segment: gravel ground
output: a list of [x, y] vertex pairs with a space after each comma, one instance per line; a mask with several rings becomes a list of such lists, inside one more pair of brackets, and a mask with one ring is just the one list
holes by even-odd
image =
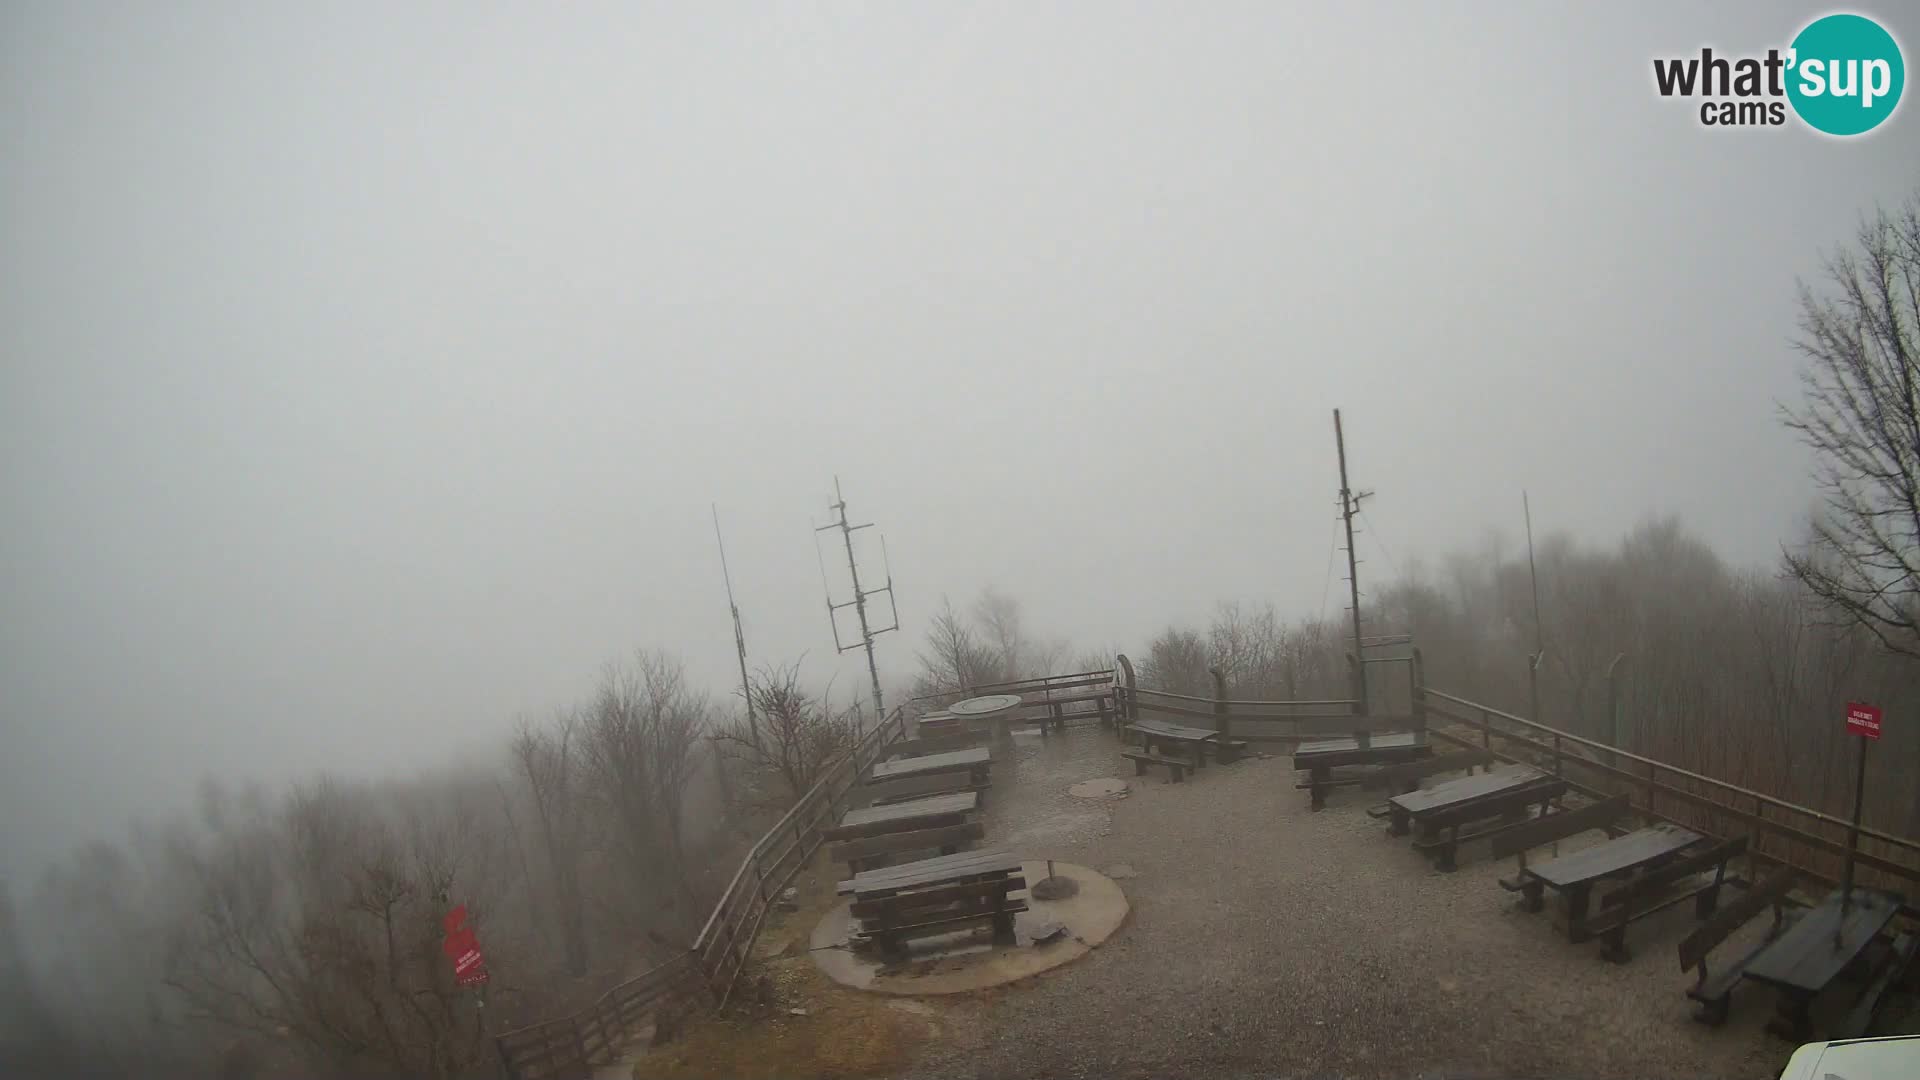
[[929, 1043], [906, 1078], [1238, 1076], [1376, 1078], [1742, 1078], [1775, 1078], [1792, 1048], [1761, 1031], [1773, 1002], [1750, 986], [1736, 994], [1733, 1022], [1717, 1031], [1692, 1022], [1673, 948], [1691, 922], [1691, 905], [1681, 905], [1628, 931], [1636, 960], [1622, 967], [1600, 961], [1596, 942], [1573, 947], [1554, 930], [1552, 910], [1529, 916], [1494, 882], [1512, 862], [1492, 863], [1482, 844], [1466, 847], [1459, 872], [1445, 876], [1362, 812], [1367, 798], [1356, 790], [1337, 792], [1328, 811], [1312, 814], [1284, 756], [1212, 768], [1175, 786], [1158, 774], [1134, 780], [1125, 798], [1088, 802], [1065, 793], [1073, 782], [1125, 772], [1113, 733], [1088, 725], [1048, 739], [1021, 734], [1011, 758], [997, 765], [987, 816], [989, 842], [1032, 858], [1056, 857], [1115, 872], [1133, 904], [1128, 921], [1109, 942], [1078, 962], [1022, 984], [966, 1001], [942, 1003], [944, 1037]]

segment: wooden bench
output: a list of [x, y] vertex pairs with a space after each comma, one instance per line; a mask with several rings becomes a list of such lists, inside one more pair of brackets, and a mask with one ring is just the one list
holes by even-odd
[[[1687, 997], [1701, 1004], [1693, 1016], [1696, 1021], [1713, 1026], [1723, 1025], [1729, 1015], [1731, 994], [1749, 963], [1778, 937], [1785, 924], [1785, 898], [1797, 878], [1792, 868], [1786, 867], [1777, 871], [1723, 907], [1680, 942], [1678, 952], [1681, 971], [1698, 968], [1696, 984], [1686, 992]], [[1770, 906], [1773, 912], [1773, 921], [1764, 940], [1731, 964], [1715, 972], [1709, 970], [1708, 959], [1710, 952], [1735, 931]]]
[[1014, 916], [1029, 909], [1025, 898], [1010, 898], [1009, 893], [1027, 887], [1023, 876], [1012, 876], [987, 880], [951, 884], [852, 903], [851, 914], [862, 923], [854, 941], [873, 945], [883, 956], [896, 957], [905, 952], [905, 944], [909, 939], [953, 932], [968, 923], [985, 920], [992, 923], [995, 944], [1014, 944]]
[[934, 754], [967, 749], [979, 745], [979, 736], [966, 732], [955, 734], [932, 735], [923, 734], [915, 738], [902, 740], [885, 745], [880, 751], [879, 760], [892, 760], [923, 757]]
[[[1624, 942], [1627, 925], [1691, 898], [1696, 902], [1696, 918], [1705, 920], [1714, 914], [1728, 861], [1745, 852], [1749, 841], [1744, 835], [1681, 857], [1662, 867], [1644, 874], [1602, 898], [1602, 911], [1593, 928], [1602, 938], [1602, 957], [1613, 963], [1624, 963], [1632, 957]], [[1704, 884], [1683, 884], [1687, 879], [1710, 867], [1715, 870], [1712, 879]]]
[[[1067, 720], [1077, 716], [1096, 716], [1103, 726], [1110, 725], [1115, 714], [1113, 689], [1109, 687], [1058, 696], [1050, 695], [1040, 699], [1029, 699], [1026, 704], [1032, 707], [1045, 707], [1045, 713], [1031, 718], [1038, 725], [1044, 737], [1051, 730], [1064, 731]], [[1092, 703], [1097, 707], [1091, 711], [1066, 712], [1063, 705]]]
[[[1570, 786], [1563, 778], [1545, 777], [1503, 791], [1486, 798], [1436, 810], [1418, 819], [1422, 834], [1413, 841], [1413, 848], [1435, 856], [1435, 868], [1448, 874], [1457, 870], [1457, 851], [1461, 844], [1492, 837], [1536, 819], [1530, 811], [1538, 803], [1540, 818], [1552, 814]], [[1500, 824], [1472, 830], [1468, 827], [1495, 818], [1502, 819]]]
[[[1491, 754], [1483, 750], [1468, 749], [1446, 753], [1386, 766], [1369, 773], [1362, 781], [1363, 788], [1370, 790], [1386, 789], [1391, 796], [1416, 789], [1420, 779], [1448, 772], [1463, 771], [1470, 772], [1476, 766], [1490, 769], [1496, 761]], [[1387, 816], [1385, 811], [1371, 815], [1377, 817]]]
[[1525, 892], [1527, 911], [1539, 911], [1543, 904], [1544, 882], [1528, 876], [1527, 853], [1530, 849], [1559, 841], [1592, 829], [1605, 830], [1610, 837], [1622, 834], [1616, 823], [1631, 810], [1629, 795], [1620, 794], [1601, 801], [1536, 820], [1506, 832], [1494, 839], [1491, 845], [1491, 855], [1497, 859], [1512, 855], [1518, 857], [1514, 879], [1499, 879], [1499, 885], [1508, 891]]
[[1310, 791], [1310, 809], [1317, 811], [1325, 808], [1327, 795], [1331, 788], [1365, 784], [1370, 774], [1338, 778], [1333, 775], [1336, 768], [1387, 766], [1432, 756], [1433, 748], [1423, 732], [1389, 733], [1371, 738], [1363, 747], [1357, 738], [1338, 738], [1304, 741], [1297, 744], [1293, 754], [1293, 768], [1309, 773], [1308, 781], [1295, 783], [1296, 788]]
[[952, 854], [984, 837], [984, 826], [978, 822], [967, 822], [962, 824], [926, 829], [921, 829], [861, 838], [835, 844], [830, 851], [830, 861], [845, 862], [854, 873], [884, 865], [895, 856], [907, 852], [937, 849], [943, 854]]
[[848, 808], [886, 804], [920, 798], [925, 796], [970, 791], [978, 793], [982, 804], [990, 784], [976, 781], [966, 773], [938, 773], [856, 785], [848, 790]]
[[1841, 1039], [1861, 1038], [1872, 1034], [1876, 1017], [1888, 989], [1903, 976], [1913, 961], [1916, 951], [1920, 951], [1920, 939], [1908, 934], [1900, 934], [1892, 942], [1887, 959], [1870, 981], [1846, 1016], [1840, 1021], [1835, 1036]]
[[1149, 764], [1158, 764], [1168, 768], [1170, 775], [1170, 782], [1181, 782], [1187, 770], [1193, 766], [1189, 760], [1147, 751], [1121, 750], [1121, 757], [1134, 760], [1136, 775], [1145, 775]]

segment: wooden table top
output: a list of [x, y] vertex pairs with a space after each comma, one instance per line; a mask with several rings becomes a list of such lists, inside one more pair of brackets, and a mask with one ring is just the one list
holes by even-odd
[[1588, 883], [1608, 876], [1617, 875], [1677, 852], [1702, 839], [1701, 835], [1675, 825], [1663, 823], [1617, 837], [1589, 848], [1527, 867], [1527, 873], [1559, 888]]
[[1218, 731], [1156, 720], [1142, 720], [1129, 725], [1130, 729], [1152, 736], [1188, 741], [1205, 741], [1217, 738]]
[[1430, 747], [1425, 741], [1416, 741], [1419, 737], [1410, 732], [1371, 736], [1368, 747], [1362, 748], [1355, 737], [1338, 737], [1303, 741], [1298, 744], [1293, 755], [1296, 761], [1304, 757], [1310, 759], [1315, 756], [1342, 754], [1362, 750], [1376, 750], [1403, 753]]
[[888, 892], [939, 884], [959, 879], [1018, 873], [1023, 865], [1021, 860], [1003, 850], [988, 850], [958, 853], [864, 872], [839, 885], [838, 891], [862, 896], [877, 892]]
[[1431, 788], [1395, 796], [1389, 801], [1415, 817], [1432, 811], [1499, 796], [1509, 792], [1526, 788], [1549, 778], [1546, 773], [1529, 766], [1521, 766], [1507, 770], [1467, 776], [1436, 785]]
[[841, 819], [840, 825], [844, 828], [890, 822], [911, 822], [919, 819], [968, 813], [976, 809], [978, 802], [977, 792], [967, 791], [849, 810]]
[[973, 748], [877, 763], [872, 767], [871, 779], [875, 781], [942, 772], [968, 770], [990, 764], [991, 758], [988, 748]]
[[[1837, 890], [1804, 914], [1747, 966], [1743, 974], [1748, 978], [1801, 993], [1812, 994], [1821, 991], [1848, 965], [1895, 916], [1902, 900], [1890, 894], [1855, 888], [1851, 908], [1843, 922], [1841, 914], [1841, 893]], [[1835, 938], [1836, 927], [1840, 930], [1838, 949]]]

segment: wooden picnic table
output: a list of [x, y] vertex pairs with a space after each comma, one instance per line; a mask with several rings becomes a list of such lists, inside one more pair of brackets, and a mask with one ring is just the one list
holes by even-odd
[[1190, 753], [1194, 766], [1205, 765], [1205, 747], [1218, 738], [1218, 731], [1157, 720], [1141, 720], [1128, 725], [1128, 730], [1140, 736], [1145, 749], [1150, 753], [1156, 752], [1156, 745], [1177, 747], [1183, 754]]
[[1520, 873], [1527, 911], [1539, 911], [1543, 905], [1544, 888], [1551, 887], [1564, 896], [1567, 908], [1567, 932], [1570, 942], [1587, 940], [1586, 919], [1590, 910], [1593, 887], [1603, 880], [1620, 877], [1659, 863], [1703, 839], [1702, 835], [1672, 824], [1662, 823], [1616, 837], [1586, 849], [1523, 868]]
[[1419, 824], [1421, 833], [1414, 846], [1437, 853], [1436, 867], [1446, 873], [1455, 869], [1455, 855], [1459, 841], [1498, 834], [1498, 828], [1461, 836], [1462, 826], [1487, 818], [1525, 812], [1532, 803], [1541, 803], [1542, 811], [1567, 791], [1567, 781], [1527, 765], [1510, 769], [1467, 776], [1426, 789], [1393, 796], [1388, 802], [1392, 835], [1407, 835], [1411, 824]]
[[1894, 918], [1905, 898], [1881, 891], [1855, 888], [1849, 909], [1843, 918], [1841, 893], [1837, 890], [1807, 912], [1748, 963], [1742, 975], [1780, 990], [1778, 1014], [1768, 1029], [1800, 1042], [1808, 1041], [1811, 1030], [1809, 1007], [1812, 999], [1831, 984]]
[[1014, 945], [1014, 917], [1029, 907], [1025, 897], [1014, 895], [1027, 887], [1020, 859], [1001, 850], [946, 855], [906, 864], [861, 872], [838, 886], [839, 893], [851, 893], [850, 913], [859, 925], [853, 941], [876, 946], [883, 956], [901, 957], [910, 938], [950, 933], [982, 920], [991, 922], [995, 945]]
[[969, 772], [977, 783], [985, 783], [992, 757], [987, 747], [974, 748], [876, 763], [871, 767], [870, 780], [874, 782], [948, 772]]
[[1397, 733], [1372, 737], [1364, 747], [1355, 737], [1322, 738], [1299, 743], [1293, 754], [1293, 768], [1310, 772], [1309, 782], [1298, 786], [1309, 788], [1311, 809], [1324, 810], [1328, 788], [1359, 783], [1358, 779], [1334, 780], [1331, 771], [1336, 768], [1404, 762], [1431, 755], [1434, 750], [1421, 733]]
[[979, 806], [977, 793], [967, 791], [847, 810], [838, 826], [825, 831], [825, 836], [831, 840], [849, 839], [959, 824]]

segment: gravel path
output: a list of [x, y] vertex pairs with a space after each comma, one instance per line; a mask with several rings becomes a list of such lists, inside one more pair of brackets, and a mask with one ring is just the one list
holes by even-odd
[[1673, 947], [1691, 923], [1690, 904], [1634, 925], [1628, 937], [1637, 959], [1621, 967], [1600, 961], [1597, 944], [1571, 945], [1553, 930], [1551, 914], [1527, 915], [1494, 882], [1512, 863], [1493, 864], [1480, 844], [1463, 849], [1461, 871], [1444, 876], [1363, 812], [1363, 793], [1339, 791], [1327, 812], [1312, 814], [1284, 756], [1209, 769], [1177, 786], [1157, 774], [1134, 780], [1127, 798], [1088, 802], [1065, 793], [1070, 783], [1121, 773], [1114, 734], [1090, 725], [1045, 740], [1022, 734], [1009, 761], [997, 765], [987, 818], [989, 842], [1032, 858], [1057, 857], [1117, 873], [1134, 907], [1128, 921], [1107, 944], [1072, 965], [986, 997], [940, 1004], [947, 1036], [930, 1043], [908, 1076], [916, 1078], [1239, 1076], [1377, 1078], [1733, 1078], [1763, 1080], [1776, 1076], [1792, 1048], [1760, 1030], [1773, 1003], [1750, 987], [1736, 994], [1733, 1022], [1718, 1031], [1691, 1022]]

